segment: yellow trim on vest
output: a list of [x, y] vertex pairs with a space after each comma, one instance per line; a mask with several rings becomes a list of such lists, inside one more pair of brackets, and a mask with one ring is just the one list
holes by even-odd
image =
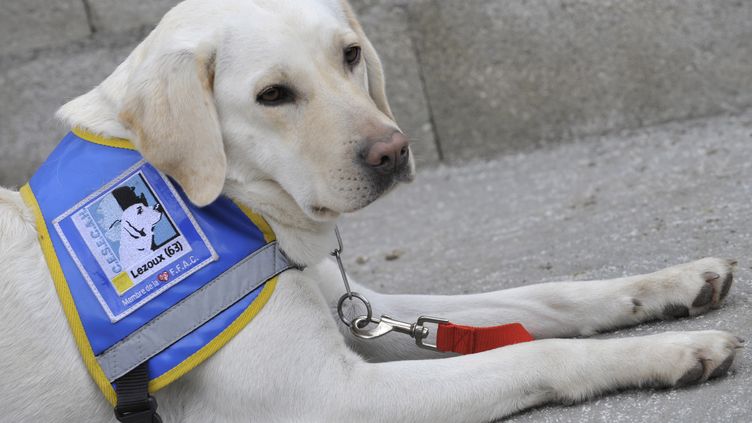
[[259, 229], [262, 233], [267, 244], [276, 240], [276, 236], [270, 226], [262, 216], [256, 213], [249, 208], [243, 204], [237, 201], [233, 200], [233, 201], [241, 210]]
[[242, 312], [234, 321], [217, 336], [207, 344], [175, 367], [156, 378], [150, 381], [148, 386], [150, 392], [156, 392], [184, 375], [211, 356], [234, 337], [241, 330], [257, 315], [268, 301], [276, 287], [278, 276], [276, 276], [267, 282], [258, 296], [247, 309]]
[[120, 138], [113, 138], [107, 137], [90, 132], [80, 128], [73, 128], [72, 132], [79, 137], [87, 141], [97, 144], [112, 147], [132, 150], [136, 150], [134, 146], [129, 140]]
[[85, 365], [91, 376], [106, 398], [112, 405], [116, 405], [116, 393], [98, 363], [86, 335], [82, 324], [52, 243], [45, 221], [35, 197], [29, 185], [25, 184], [19, 191], [26, 205], [34, 212], [40, 244], [59, 298], [75, 340]]

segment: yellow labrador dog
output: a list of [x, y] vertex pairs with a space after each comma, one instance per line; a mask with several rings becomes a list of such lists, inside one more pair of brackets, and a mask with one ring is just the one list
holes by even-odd
[[[260, 212], [272, 226], [283, 250], [306, 269], [283, 272], [273, 297], [251, 324], [203, 365], [156, 394], [165, 422], [488, 422], [542, 403], [579, 401], [619, 387], [678, 386], [700, 382], [727, 372], [740, 341], [724, 331], [677, 332], [618, 339], [565, 339], [663, 318], [699, 314], [720, 306], [730, 287], [733, 262], [711, 257], [644, 275], [604, 281], [550, 283], [476, 295], [456, 296], [383, 295], [357, 286], [374, 304], [374, 312], [414, 318], [421, 314], [442, 316], [458, 323], [484, 325], [521, 321], [538, 340], [470, 355], [452, 356], [416, 348], [413, 340], [392, 336], [369, 341], [354, 338], [332, 311], [343, 289], [338, 269], [327, 257], [335, 244], [333, 230], [338, 216], [363, 208], [403, 181], [410, 181], [415, 173], [407, 141], [395, 122], [385, 95], [381, 63], [345, 0], [189, 0], [175, 7], [115, 71], [96, 88], [64, 105], [57, 115], [67, 124], [102, 135], [129, 139], [151, 164], [175, 179], [196, 206], [207, 205], [224, 193]], [[0, 190], [0, 410], [7, 421], [40, 422], [56, 421], [77, 422], [114, 421], [112, 410], [89, 377], [72, 338], [39, 247], [33, 217], [16, 191]]]

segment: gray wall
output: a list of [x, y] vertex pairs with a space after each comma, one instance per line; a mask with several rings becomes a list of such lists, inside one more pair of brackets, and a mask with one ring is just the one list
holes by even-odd
[[[419, 165], [426, 166], [443, 161], [452, 163], [543, 146], [584, 136], [666, 122], [740, 111], [752, 105], [752, 0], [356, 0], [352, 2], [385, 64], [388, 94], [400, 124], [413, 140]], [[52, 119], [55, 108], [99, 83], [124, 57], [176, 0], [138, 1], [100, 0], [2, 0], [0, 8], [0, 185], [22, 184], [66, 130]]]

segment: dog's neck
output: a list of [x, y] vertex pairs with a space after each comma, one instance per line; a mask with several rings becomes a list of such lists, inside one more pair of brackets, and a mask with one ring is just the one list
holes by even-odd
[[267, 180], [240, 183], [229, 178], [225, 183], [224, 193], [235, 200], [241, 202], [263, 216], [274, 230], [281, 248], [293, 262], [306, 266], [318, 263], [332, 251], [337, 246], [334, 231], [336, 221], [316, 221], [307, 216], [291, 196], [287, 193], [275, 182]]

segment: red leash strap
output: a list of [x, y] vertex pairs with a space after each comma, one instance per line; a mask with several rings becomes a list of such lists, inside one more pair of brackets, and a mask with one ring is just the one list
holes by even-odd
[[438, 327], [436, 342], [436, 346], [439, 351], [448, 352], [453, 352], [461, 354], [471, 354], [523, 342], [533, 341], [534, 339], [530, 333], [519, 323], [514, 323], [491, 327], [477, 327], [458, 325], [451, 323], [440, 323]]

